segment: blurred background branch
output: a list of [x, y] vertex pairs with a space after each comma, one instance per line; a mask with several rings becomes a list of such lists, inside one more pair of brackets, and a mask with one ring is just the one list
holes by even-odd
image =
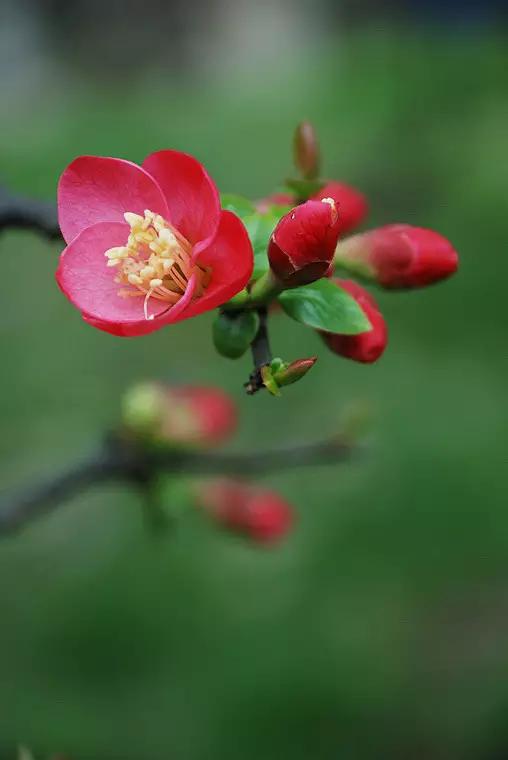
[[55, 509], [62, 503], [85, 489], [108, 480], [121, 480], [143, 486], [149, 484], [161, 472], [179, 477], [190, 474], [215, 475], [259, 476], [268, 473], [303, 467], [335, 464], [349, 459], [357, 447], [346, 437], [335, 436], [314, 442], [263, 450], [239, 453], [228, 453], [185, 450], [151, 450], [117, 436], [109, 436], [98, 449], [86, 458], [62, 472], [35, 484], [31, 484], [14, 494], [3, 496], [0, 502], [0, 536], [18, 531], [31, 521]]
[[39, 232], [51, 240], [61, 239], [61, 235], [57, 219], [56, 205], [48, 201], [34, 199], [21, 195], [11, 193], [4, 187], [0, 186], [0, 230], [13, 229], [26, 229]]

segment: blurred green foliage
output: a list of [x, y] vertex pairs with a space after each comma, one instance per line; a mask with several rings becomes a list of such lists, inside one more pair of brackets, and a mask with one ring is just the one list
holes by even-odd
[[450, 282], [415, 293], [378, 295], [390, 328], [391, 345], [378, 366], [360, 366], [328, 354], [316, 336], [282, 315], [273, 321], [273, 347], [284, 359], [320, 354], [310, 377], [285, 391], [282, 398], [242, 395], [250, 360], [231, 362], [214, 354], [209, 316], [137, 340], [116, 339], [87, 327], [58, 291], [52, 278], [59, 249], [28, 233], [7, 233], [0, 241], [2, 269], [0, 474], [5, 489], [62, 466], [85, 450], [117, 418], [120, 392], [132, 381], [158, 376], [177, 382], [219, 383], [236, 397], [242, 413], [237, 446], [317, 435], [338, 425], [342, 406], [352, 399], [367, 399], [377, 412], [370, 452], [364, 460], [345, 466], [273, 476], [266, 480], [296, 504], [300, 523], [282, 547], [266, 552], [219, 533], [190, 514], [169, 539], [154, 540], [144, 532], [138, 495], [116, 485], [89, 492], [0, 546], [0, 757], [11, 759], [18, 741], [32, 748], [37, 759], [64, 749], [74, 758], [138, 760], [222, 758], [227, 759], [492, 758], [508, 755], [508, 705], [508, 517], [506, 493], [506, 253], [507, 53], [500, 38], [401, 32], [397, 35], [367, 33], [303, 58], [299, 69], [249, 81], [180, 86], [155, 79], [134, 92], [131, 83], [83, 87], [78, 92], [41, 92], [22, 118], [7, 113], [1, 159], [6, 180], [14, 189], [50, 197], [61, 169], [78, 153], [126, 156], [136, 161], [162, 146], [183, 149], [202, 158], [222, 189], [256, 197], [273, 190], [289, 172], [291, 130], [302, 117], [315, 121], [321, 135], [326, 173], [364, 188], [372, 202], [371, 224], [402, 221], [434, 227], [453, 240], [461, 255], [461, 272]]

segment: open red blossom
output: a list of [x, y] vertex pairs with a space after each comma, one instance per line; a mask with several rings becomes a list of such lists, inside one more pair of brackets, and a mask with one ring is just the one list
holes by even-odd
[[320, 200], [324, 198], [332, 198], [335, 202], [339, 218], [338, 222], [341, 235], [357, 227], [364, 219], [368, 212], [368, 204], [364, 195], [356, 189], [344, 183], [334, 181], [330, 181], [317, 193], [313, 196], [313, 199]]
[[404, 224], [392, 224], [348, 238], [338, 246], [335, 263], [375, 280], [381, 285], [387, 288], [398, 289], [422, 287], [448, 277], [458, 269], [458, 255], [449, 241], [435, 231]]
[[270, 239], [268, 250], [268, 256], [272, 272], [285, 288], [292, 288], [310, 283], [326, 275], [332, 262], [339, 234], [338, 214], [333, 199], [325, 198], [319, 201], [310, 200], [294, 208], [279, 221]]
[[244, 535], [259, 543], [268, 543], [282, 538], [289, 530], [293, 521], [292, 510], [285, 500], [275, 492], [253, 486], [242, 481], [226, 478], [221, 478], [199, 484], [196, 491], [198, 505], [214, 520], [228, 530]]
[[345, 335], [321, 332], [322, 337], [327, 346], [335, 353], [362, 363], [373, 363], [381, 356], [386, 347], [388, 339], [386, 323], [372, 295], [357, 283], [351, 280], [336, 279], [335, 282], [352, 296], [363, 310], [371, 325], [371, 330], [355, 335]]
[[63, 171], [58, 188], [58, 210], [60, 227], [67, 246], [61, 256], [56, 276], [61, 290], [81, 312], [85, 321], [104, 331], [120, 336], [138, 336], [215, 308], [227, 301], [247, 285], [254, 265], [252, 247], [242, 222], [233, 214], [221, 209], [217, 188], [202, 165], [193, 157], [176, 151], [164, 150], [152, 154], [139, 166], [123, 159], [88, 156], [77, 158]]

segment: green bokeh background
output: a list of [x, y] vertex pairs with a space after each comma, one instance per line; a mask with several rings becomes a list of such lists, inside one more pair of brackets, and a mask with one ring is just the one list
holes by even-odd
[[172, 147], [193, 153], [204, 162], [221, 189], [258, 197], [272, 190], [290, 170], [290, 137], [295, 123], [305, 116], [318, 125], [328, 174], [360, 186], [372, 200], [371, 225], [400, 220], [435, 228], [452, 240], [462, 256], [460, 274], [448, 282], [423, 291], [377, 295], [390, 329], [390, 347], [377, 366], [361, 366], [328, 354], [314, 334], [280, 316], [273, 320], [273, 346], [284, 357], [320, 355], [312, 375], [276, 399], [263, 394], [247, 399], [241, 391], [250, 361], [231, 362], [214, 354], [209, 315], [138, 340], [116, 339], [86, 326], [56, 288], [53, 276], [59, 249], [30, 233], [12, 231], [0, 237], [1, 276], [0, 478], [5, 491], [61, 467], [92, 447], [102, 430], [116, 423], [121, 392], [131, 382], [154, 376], [177, 382], [219, 384], [234, 396], [242, 413], [236, 448], [302, 440], [338, 427], [342, 408], [353, 399], [367, 402], [375, 412], [368, 457], [351, 464], [274, 475], [263, 479], [295, 504], [299, 521], [291, 537], [277, 549], [259, 550], [218, 532], [190, 513], [171, 537], [157, 540], [145, 533], [138, 496], [120, 485], [95, 488], [0, 545], [0, 758], [13, 758], [16, 743], [23, 742], [41, 759], [58, 750], [80, 759], [119, 758], [126, 760], [200, 759], [499, 758], [508, 755], [508, 518], [506, 492], [506, 275], [507, 53], [501, 37], [490, 31], [473, 36], [401, 29], [388, 35], [366, 31], [351, 35], [338, 54], [334, 44], [303, 53], [296, 68], [273, 71], [269, 77], [174, 85], [156, 77], [133, 90], [129, 83], [83, 85], [76, 91], [42, 93], [23, 118], [6, 112], [1, 160], [5, 182], [26, 194], [52, 197], [60, 170], [79, 153], [118, 155], [138, 161], [154, 149]]

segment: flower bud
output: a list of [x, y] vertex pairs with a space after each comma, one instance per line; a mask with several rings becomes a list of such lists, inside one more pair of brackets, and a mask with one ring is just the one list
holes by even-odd
[[368, 204], [365, 196], [356, 189], [346, 184], [334, 181], [330, 181], [319, 192], [312, 196], [314, 200], [320, 200], [327, 197], [332, 198], [335, 202], [339, 219], [339, 229], [341, 235], [357, 227], [364, 219], [368, 212]]
[[268, 543], [281, 539], [289, 530], [293, 521], [292, 510], [285, 500], [275, 492], [257, 487], [238, 480], [221, 478], [200, 483], [196, 488], [197, 505], [206, 512], [213, 520], [226, 529], [245, 536], [258, 543]]
[[320, 162], [319, 147], [317, 135], [313, 126], [310, 122], [304, 121], [299, 124], [295, 130], [293, 147], [294, 151], [294, 163], [304, 179], [314, 179], [319, 175]]
[[308, 371], [312, 368], [317, 360], [316, 356], [313, 357], [297, 359], [288, 364], [288, 363], [283, 362], [275, 369], [273, 369], [273, 376], [278, 386], [283, 386], [295, 383], [306, 375]]
[[236, 409], [231, 399], [221, 390], [213, 387], [169, 386], [156, 382], [146, 382], [135, 386], [128, 390], [123, 399], [123, 420], [125, 428], [133, 435], [150, 439], [157, 442], [188, 446], [198, 445], [204, 447], [214, 445], [228, 438], [236, 428]]
[[324, 276], [328, 270], [332, 261], [339, 233], [338, 216], [333, 199], [325, 199], [318, 201], [308, 201], [294, 208], [279, 221], [270, 239], [268, 253], [271, 270], [283, 288], [290, 288], [308, 284]]
[[335, 264], [376, 281], [386, 288], [400, 289], [422, 287], [451, 276], [458, 269], [458, 255], [449, 241], [437, 232], [404, 224], [393, 224], [354, 236], [340, 243], [336, 251]]
[[352, 296], [361, 307], [371, 324], [371, 330], [355, 335], [345, 335], [321, 332], [322, 337], [327, 346], [335, 353], [358, 362], [367, 363], [375, 362], [384, 352], [388, 340], [386, 323], [373, 297], [363, 288], [354, 281], [336, 279], [335, 282]]

